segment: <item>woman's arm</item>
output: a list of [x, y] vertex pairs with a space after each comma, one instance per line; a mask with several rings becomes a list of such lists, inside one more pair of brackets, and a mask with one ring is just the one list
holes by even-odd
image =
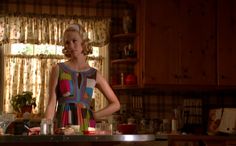
[[107, 106], [104, 108], [98, 111], [94, 112], [94, 117], [95, 119], [99, 119], [103, 117], [112, 115], [112, 114], [120, 109], [120, 103], [117, 97], [106, 80], [98, 71], [97, 74], [96, 80], [97, 84], [96, 87], [101, 91], [108, 101], [109, 102], [108, 106]]
[[[53, 119], [54, 117], [55, 110], [56, 106], [56, 88], [58, 80], [59, 73], [59, 69], [58, 65], [54, 65], [56, 66], [53, 66], [51, 71], [49, 85], [49, 101], [46, 109], [45, 116], [43, 116], [47, 119]], [[32, 127], [34, 128], [30, 128], [29, 135], [38, 135], [40, 131], [40, 127]]]
[[56, 106], [56, 99], [57, 101], [56, 94], [56, 87], [58, 82], [59, 72], [59, 67], [60, 66], [57, 65], [53, 66], [51, 71], [49, 83], [49, 99], [45, 114], [45, 118], [48, 119], [53, 119], [54, 117], [55, 110]]

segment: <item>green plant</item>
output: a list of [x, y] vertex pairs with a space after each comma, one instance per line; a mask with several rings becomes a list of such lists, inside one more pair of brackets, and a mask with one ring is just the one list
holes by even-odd
[[34, 108], [36, 107], [36, 98], [33, 97], [33, 93], [29, 91], [25, 91], [20, 94], [18, 94], [14, 96], [13, 95], [10, 101], [11, 104], [14, 110], [14, 111], [18, 112], [22, 112], [22, 108], [26, 106], [30, 106]]

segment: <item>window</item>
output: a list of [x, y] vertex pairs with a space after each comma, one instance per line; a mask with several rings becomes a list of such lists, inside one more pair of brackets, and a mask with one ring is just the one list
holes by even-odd
[[[11, 96], [17, 93], [24, 91], [32, 91], [34, 96], [36, 97], [37, 106], [35, 110], [33, 111], [35, 114], [42, 113], [45, 109], [47, 105], [48, 98], [43, 98], [48, 96], [48, 83], [50, 71], [52, 65], [58, 62], [65, 61], [64, 56], [62, 52], [63, 46], [52, 45], [46, 44], [39, 45], [33, 44], [29, 44], [15, 43], [11, 44], [6, 54], [4, 59], [5, 65], [4, 73], [6, 74], [5, 79], [4, 86], [6, 87], [4, 91], [5, 98], [4, 99], [4, 111], [8, 112], [12, 112], [12, 107], [8, 105], [10, 105], [10, 100]], [[93, 47], [93, 54], [90, 54], [88, 62], [91, 66], [96, 68], [99, 70], [105, 70], [100, 67], [105, 67], [98, 62], [102, 62], [103, 65], [104, 60], [102, 56], [105, 56], [104, 51], [98, 47]], [[92, 97], [97, 96], [100, 93], [95, 92]]]
[[[55, 49], [49, 49], [50, 46], [32, 45], [33, 44], [61, 44], [63, 33], [68, 25], [74, 23], [81, 24], [85, 29], [93, 46], [97, 46], [100, 54], [97, 56], [89, 56], [88, 62], [94, 67], [97, 68], [106, 78], [108, 75], [108, 68], [107, 70], [108, 62], [108, 49], [110, 34], [110, 30], [111, 19], [107, 18], [83, 18], [75, 16], [64, 16], [34, 15], [13, 15], [9, 14], [0, 16], [0, 45], [1, 49], [0, 54], [4, 56], [0, 58], [1, 67], [0, 72], [3, 75], [4, 79], [0, 78], [0, 82], [5, 82], [1, 86], [4, 91], [0, 90], [0, 95], [3, 94], [3, 100], [0, 107], [7, 112], [11, 112], [11, 107], [9, 102], [12, 95], [22, 92], [27, 89], [28, 90], [33, 91], [38, 103], [36, 112], [43, 113], [47, 104], [48, 96], [47, 92], [48, 88], [48, 77], [50, 72], [51, 66], [65, 58], [58, 54], [58, 47], [54, 46]], [[106, 101], [101, 94], [95, 90], [95, 110], [102, 108], [106, 105]], [[20, 43], [18, 42], [24, 43], [23, 51], [16, 49], [15, 53], [19, 52], [24, 54], [15, 54], [11, 53], [13, 43]], [[40, 48], [48, 48], [45, 50], [41, 50]], [[31, 52], [31, 55], [26, 53]], [[33, 76], [36, 79], [32, 79]]]

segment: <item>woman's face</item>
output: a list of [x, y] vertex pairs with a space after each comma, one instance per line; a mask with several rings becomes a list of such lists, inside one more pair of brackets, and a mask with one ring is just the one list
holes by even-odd
[[82, 54], [82, 49], [83, 51], [82, 44], [82, 40], [78, 32], [74, 31], [67, 31], [66, 33], [65, 31], [64, 38], [64, 46], [66, 50], [67, 50], [71, 57], [75, 57]]

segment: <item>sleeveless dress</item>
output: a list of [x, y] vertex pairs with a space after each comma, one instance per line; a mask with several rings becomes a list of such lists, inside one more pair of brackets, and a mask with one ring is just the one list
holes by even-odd
[[55, 116], [57, 124], [57, 127], [64, 127], [70, 125], [80, 125], [80, 131], [87, 130], [89, 126], [90, 127], [95, 127], [96, 122], [95, 121], [93, 117], [93, 113], [91, 108], [91, 104], [93, 92], [94, 88], [96, 84], [96, 75], [97, 71], [96, 69], [91, 67], [87, 70], [77, 71], [73, 70], [63, 63], [58, 63], [59, 67], [59, 75], [57, 87], [56, 91], [58, 104], [57, 107], [56, 112], [56, 116]]

